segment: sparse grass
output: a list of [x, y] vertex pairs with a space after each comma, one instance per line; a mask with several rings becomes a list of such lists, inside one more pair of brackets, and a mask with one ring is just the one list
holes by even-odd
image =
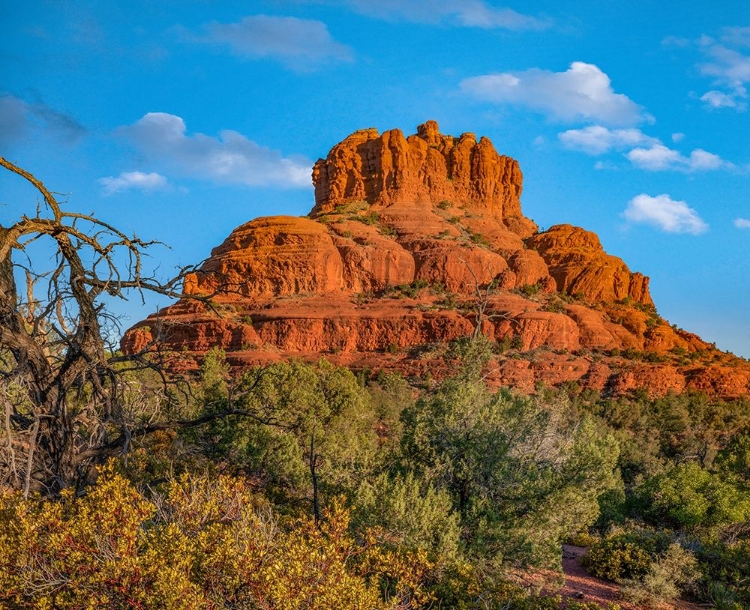
[[520, 293], [527, 297], [535, 296], [539, 293], [540, 289], [539, 284], [525, 284], [519, 288]]
[[363, 211], [367, 210], [369, 206], [368, 202], [364, 200], [355, 200], [357, 201], [352, 201], [345, 204], [340, 204], [335, 207], [333, 213], [338, 214], [354, 214]]
[[566, 305], [565, 301], [561, 298], [559, 296], [555, 295], [548, 301], [544, 309], [549, 312], [556, 313], [566, 313]]
[[355, 217], [355, 219], [365, 224], [372, 226], [380, 226], [380, 215], [376, 212], [373, 211], [367, 214]]
[[476, 233], [469, 233], [469, 239], [475, 244], [484, 247], [489, 248], [492, 246], [488, 241], [483, 235]]

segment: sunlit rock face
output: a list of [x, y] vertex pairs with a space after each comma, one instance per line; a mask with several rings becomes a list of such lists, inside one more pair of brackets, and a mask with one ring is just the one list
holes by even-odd
[[674, 328], [656, 315], [645, 275], [631, 272], [622, 259], [606, 254], [596, 234], [571, 225], [557, 225], [542, 233], [521, 211], [522, 174], [517, 160], [498, 154], [489, 139], [468, 134], [457, 137], [441, 134], [435, 121], [428, 121], [407, 138], [399, 131], [359, 130], [342, 141], [314, 165], [315, 204], [308, 218], [281, 216], [258, 218], [236, 228], [197, 271], [185, 278], [184, 293], [207, 300], [184, 299], [132, 327], [123, 338], [122, 349], [134, 353], [155, 344], [173, 351], [172, 367], [194, 367], [208, 348], [222, 347], [233, 365], [243, 367], [292, 357], [315, 360], [321, 357], [356, 368], [397, 370], [409, 375], [429, 374], [439, 377], [450, 372], [442, 353], [450, 341], [473, 334], [481, 318], [481, 332], [497, 343], [499, 355], [490, 368], [489, 381], [532, 391], [539, 381], [551, 386], [569, 381], [613, 395], [642, 387], [655, 395], [692, 388], [731, 398], [750, 392], [750, 366], [716, 350], [696, 336]]

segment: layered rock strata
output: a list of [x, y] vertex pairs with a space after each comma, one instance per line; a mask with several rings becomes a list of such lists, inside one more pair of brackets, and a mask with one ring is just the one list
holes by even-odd
[[308, 219], [283, 216], [259, 218], [238, 227], [184, 283], [184, 293], [204, 300], [185, 298], [128, 330], [121, 345], [128, 352], [150, 349], [155, 342], [174, 351], [191, 367], [211, 347], [223, 348], [234, 366], [248, 366], [291, 357], [327, 359], [356, 368], [399, 370], [409, 375], [446, 374], [444, 351], [450, 341], [473, 334], [477, 325], [497, 346], [498, 356], [490, 371], [490, 381], [532, 391], [538, 382], [554, 385], [568, 382], [614, 395], [642, 388], [653, 394], [695, 389], [730, 398], [749, 394], [750, 368], [746, 362], [723, 353], [690, 334], [672, 327], [655, 313], [646, 276], [631, 272], [622, 260], [605, 253], [596, 234], [566, 224], [541, 232], [521, 211], [522, 174], [516, 160], [498, 154], [488, 139], [465, 134], [458, 138], [440, 134], [436, 122], [429, 121], [407, 138], [399, 131], [358, 130], [313, 166], [316, 201]]

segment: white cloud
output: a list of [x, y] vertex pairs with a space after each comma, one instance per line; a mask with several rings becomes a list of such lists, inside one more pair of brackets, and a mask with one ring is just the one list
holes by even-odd
[[741, 86], [737, 86], [729, 93], [716, 90], [712, 90], [707, 92], [700, 97], [700, 100], [704, 102], [705, 106], [710, 109], [733, 108], [739, 111], [744, 111], [747, 107], [747, 103], [743, 100], [748, 97], [745, 88]]
[[714, 108], [729, 107], [736, 107], [737, 102], [733, 97], [723, 92], [712, 90], [707, 92], [700, 97], [700, 100], [706, 103], [710, 107]]
[[553, 72], [536, 68], [520, 72], [490, 74], [464, 79], [460, 85], [462, 90], [477, 99], [499, 103], [525, 106], [560, 121], [593, 121], [614, 126], [624, 126], [633, 125], [651, 118], [643, 112], [643, 108], [624, 95], [613, 92], [609, 77], [595, 65], [574, 61], [566, 72]]
[[[636, 167], [651, 171], [680, 171], [689, 173], [734, 168], [733, 164], [724, 160], [719, 156], [701, 149], [694, 149], [689, 156], [684, 156], [678, 151], [665, 146], [659, 139], [647, 135], [637, 128], [611, 129], [598, 125], [594, 125], [579, 129], [572, 129], [558, 134], [558, 138], [565, 148], [581, 151], [590, 155], [602, 155], [612, 151], [630, 149], [624, 156]], [[610, 163], [597, 162], [595, 169], [612, 169], [617, 167]], [[684, 138], [684, 134], [676, 133], [671, 135], [673, 141], [678, 142]]]
[[155, 172], [147, 173], [136, 171], [131, 172], [123, 172], [117, 177], [103, 177], [98, 180], [102, 187], [105, 195], [109, 195], [127, 190], [140, 190], [148, 192], [165, 188], [168, 184], [167, 179], [163, 176]]
[[594, 165], [594, 169], [598, 170], [602, 170], [617, 171], [620, 169], [617, 165], [607, 160], [603, 161], [599, 160]]
[[668, 233], [686, 233], [698, 235], [708, 230], [708, 225], [703, 221], [695, 210], [691, 208], [683, 201], [672, 200], [669, 195], [663, 194], [653, 197], [646, 194], [640, 194], [629, 201], [623, 215], [629, 222], [648, 224]]
[[419, 23], [438, 24], [442, 23], [464, 27], [474, 27], [486, 29], [531, 30], [542, 30], [551, 26], [551, 21], [519, 13], [509, 8], [496, 8], [482, 0], [432, 0], [428, 2], [424, 0], [381, 0], [374, 2], [370, 0], [340, 0], [339, 4], [343, 4], [362, 14], [382, 19], [401, 20]]
[[750, 46], [750, 26], [745, 27], [726, 27], [723, 29], [721, 39], [728, 43], [737, 46]]
[[742, 54], [734, 50], [718, 44], [710, 43], [704, 46], [704, 51], [711, 60], [698, 66], [703, 74], [715, 77], [721, 80], [730, 83], [740, 83], [750, 81], [750, 57]]
[[701, 149], [696, 149], [691, 152], [689, 157], [685, 157], [679, 152], [669, 148], [659, 142], [649, 148], [636, 148], [630, 151], [625, 155], [636, 167], [652, 171], [662, 171], [673, 170], [689, 172], [705, 171], [732, 168], [733, 164], [725, 161], [719, 156]]
[[162, 164], [185, 176], [206, 179], [223, 183], [243, 184], [252, 186], [307, 187], [311, 185], [311, 162], [300, 156], [284, 157], [277, 151], [261, 146], [235, 131], [223, 129], [216, 138], [199, 133], [188, 135], [185, 123], [181, 117], [165, 113], [148, 113], [132, 125], [120, 129], [150, 161]]
[[591, 155], [598, 155], [606, 153], [612, 150], [620, 150], [640, 145], [653, 145], [659, 143], [658, 139], [648, 136], [638, 129], [634, 128], [624, 129], [609, 129], [598, 124], [580, 129], [569, 130], [558, 134], [559, 141], [568, 149], [579, 150]]
[[21, 142], [37, 134], [49, 135], [68, 144], [76, 143], [86, 133], [86, 129], [75, 119], [70, 115], [55, 109], [41, 101], [29, 102], [13, 95], [0, 93], [0, 146], [5, 147], [15, 143]]
[[733, 222], [736, 228], [743, 229], [750, 229], [750, 219], [740, 218], [736, 218]]
[[675, 133], [671, 134], [671, 138], [673, 142], [677, 143], [685, 139], [685, 134], [680, 132]]
[[[699, 64], [698, 68], [701, 74], [712, 77], [714, 86], [721, 87], [725, 90], [713, 89], [700, 96], [705, 108], [713, 110], [724, 108], [730, 108], [743, 113], [747, 108], [748, 93], [744, 85], [750, 81], [750, 57], [716, 42], [712, 37], [702, 36], [698, 43], [700, 49], [707, 61]], [[725, 42], [737, 45], [747, 44], [750, 39], [750, 28], [725, 28], [723, 38]]]
[[313, 69], [328, 61], [351, 61], [352, 53], [349, 47], [334, 40], [323, 22], [296, 18], [257, 15], [245, 17], [236, 23], [224, 23], [213, 22], [205, 25], [205, 34], [198, 36], [184, 33], [190, 41], [229, 46], [234, 54], [247, 58], [271, 58], [276, 59], [286, 66], [296, 70], [308, 70]]
[[627, 153], [626, 156], [633, 164], [640, 168], [655, 171], [671, 169], [680, 162], [681, 156], [679, 152], [668, 148], [661, 143], [650, 148], [636, 148]]

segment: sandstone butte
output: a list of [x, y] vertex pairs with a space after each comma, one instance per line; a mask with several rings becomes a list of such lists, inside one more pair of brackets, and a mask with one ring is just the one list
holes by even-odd
[[542, 232], [521, 211], [522, 174], [517, 160], [498, 154], [489, 139], [469, 133], [456, 137], [441, 134], [435, 121], [428, 121], [406, 138], [398, 128], [380, 134], [374, 129], [360, 130], [347, 137], [314, 165], [315, 204], [308, 217], [277, 216], [257, 218], [237, 228], [183, 284], [186, 297], [132, 327], [121, 340], [124, 351], [169, 350], [173, 368], [194, 368], [208, 349], [221, 347], [234, 367], [245, 367], [290, 358], [325, 359], [357, 369], [390, 370], [439, 378], [447, 373], [446, 346], [453, 340], [473, 335], [477, 326], [498, 347], [487, 377], [493, 383], [532, 392], [540, 381], [549, 386], [572, 382], [612, 396], [643, 388], [653, 396], [693, 389], [729, 399], [750, 394], [750, 364], [666, 322], [657, 313], [649, 292], [648, 277], [630, 271], [623, 261], [606, 253], [595, 233], [562, 223]]

